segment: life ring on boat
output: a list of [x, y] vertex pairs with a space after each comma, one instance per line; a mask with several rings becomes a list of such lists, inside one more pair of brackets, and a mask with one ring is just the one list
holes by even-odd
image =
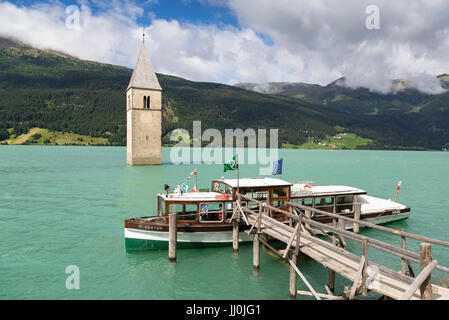
[[222, 199], [226, 200], [230, 199], [230, 195], [226, 194], [222, 195], [221, 194], [219, 195], [215, 195], [215, 199], [220, 199], [224, 200]]
[[221, 221], [222, 219], [222, 213], [219, 213], [218, 216], [218, 220]]
[[305, 183], [304, 188], [310, 189], [313, 187], [311, 185], [307, 184], [306, 185]]

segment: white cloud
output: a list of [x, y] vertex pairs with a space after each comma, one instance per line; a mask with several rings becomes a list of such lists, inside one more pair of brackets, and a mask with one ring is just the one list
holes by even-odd
[[0, 5], [0, 34], [14, 37], [39, 48], [46, 48], [65, 52], [80, 58], [122, 65], [130, 65], [130, 57], [137, 55], [139, 44], [137, 40], [137, 33], [138, 27], [134, 21], [137, 16], [141, 14], [141, 9], [130, 4], [120, 7], [117, 3], [111, 2], [111, 6], [107, 8], [100, 14], [94, 15], [89, 7], [84, 4], [79, 6], [80, 12], [80, 29], [69, 29], [66, 25], [67, 15], [65, 11], [67, 7], [60, 3], [50, 4], [37, 4], [30, 7], [20, 7], [3, 1]]
[[[65, 5], [59, 2], [22, 7], [5, 2], [0, 3], [0, 34], [13, 36], [38, 47], [63, 51], [81, 58], [133, 67], [135, 63], [141, 42], [142, 29], [137, 20], [142, 17], [152, 24], [146, 30], [147, 36], [146, 41], [155, 68], [158, 72], [178, 75], [192, 80], [230, 83], [241, 82], [303, 82], [325, 84], [345, 75], [349, 86], [363, 86], [383, 92], [390, 90], [390, 79], [406, 78], [412, 80], [414, 86], [424, 91], [434, 93], [442, 91], [434, 76], [441, 73], [449, 72], [446, 58], [449, 51], [449, 3], [445, 0], [423, 0], [410, 2], [405, 0], [377, 0], [376, 4], [380, 7], [381, 30], [367, 30], [365, 26], [365, 8], [372, 2], [364, 0], [294, 0], [196, 0], [206, 5], [229, 6], [239, 20], [241, 26], [205, 25], [160, 19], [152, 12], [145, 12], [132, 1], [90, 1], [83, 0], [79, 2], [80, 14], [80, 30], [69, 30], [65, 25]], [[93, 13], [89, 3], [94, 3], [101, 11]], [[156, 5], [157, 0], [149, 0]]]
[[[425, 85], [423, 80], [432, 78], [438, 74], [447, 72], [448, 67], [446, 58], [449, 46], [449, 2], [442, 0], [422, 0], [418, 1], [396, 0], [376, 0], [375, 4], [380, 8], [380, 30], [368, 30], [365, 26], [365, 21], [368, 16], [365, 12], [366, 7], [371, 4], [372, 0], [316, 0], [312, 1], [302, 0], [280, 0], [276, 1], [264, 0], [229, 0], [229, 4], [243, 26], [250, 26], [256, 31], [268, 35], [274, 42], [276, 47], [286, 48], [292, 53], [302, 57], [307, 65], [319, 68], [313, 73], [319, 83], [321, 79], [333, 80], [333, 74], [337, 73], [346, 76], [348, 83], [355, 86], [359, 85], [383, 92], [390, 91], [390, 79], [405, 78], [414, 79], [413, 84], [421, 90], [433, 93], [442, 91], [437, 80]], [[302, 70], [298, 69], [298, 80], [302, 80]]]

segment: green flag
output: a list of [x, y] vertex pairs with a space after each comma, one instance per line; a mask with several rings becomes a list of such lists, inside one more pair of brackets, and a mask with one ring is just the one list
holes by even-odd
[[238, 164], [236, 160], [236, 155], [235, 157], [234, 155], [233, 160], [227, 161], [229, 162], [224, 163], [224, 172], [235, 170], [238, 168]]

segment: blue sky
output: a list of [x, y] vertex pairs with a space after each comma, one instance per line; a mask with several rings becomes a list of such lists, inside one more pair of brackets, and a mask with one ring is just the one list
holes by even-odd
[[[148, 0], [144, 1], [130, 0], [36, 0], [0, 0], [0, 35], [13, 37], [42, 49], [46, 48], [68, 53], [79, 58], [130, 67], [134, 66], [141, 45], [142, 25], [147, 36], [145, 43], [157, 72], [179, 76], [192, 80], [234, 84], [238, 82], [304, 82], [325, 85], [344, 75], [350, 87], [363, 86], [383, 93], [391, 91], [391, 79], [409, 79], [416, 88], [429, 93], [439, 93], [442, 89], [435, 75], [449, 72], [447, 57], [449, 50], [449, 1], [421, 0], [376, 0], [378, 28], [367, 28], [372, 18], [372, 0]], [[79, 16], [75, 29], [73, 14], [67, 14], [67, 7], [75, 5]]]
[[[225, 5], [220, 5], [218, 1], [213, 5], [214, 2], [193, 0], [148, 0], [144, 1], [133, 1], [144, 10], [146, 14], [137, 20], [139, 23], [149, 25], [148, 15], [150, 12], [155, 14], [158, 18], [170, 20], [174, 19], [185, 22], [207, 24], [221, 24], [238, 26], [238, 22], [235, 16], [229, 8]], [[18, 0], [11, 0], [10, 2], [22, 6], [30, 7], [39, 2], [51, 4], [57, 1], [42, 1]], [[94, 14], [103, 11], [106, 4], [102, 1], [89, 1], [89, 4], [92, 9]], [[77, 5], [86, 1], [61, 0], [57, 2], [61, 2], [67, 6], [72, 5]]]

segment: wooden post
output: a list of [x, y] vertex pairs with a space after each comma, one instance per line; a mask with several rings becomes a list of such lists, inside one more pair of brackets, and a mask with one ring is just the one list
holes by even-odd
[[238, 252], [239, 248], [239, 230], [240, 216], [240, 212], [238, 206], [239, 205], [241, 204], [241, 195], [238, 191], [237, 197], [237, 201], [235, 210], [236, 210], [234, 214], [235, 214], [233, 222], [233, 250], [234, 252]]
[[[284, 252], [283, 258], [285, 259], [289, 253], [290, 250], [293, 243], [295, 236], [297, 239], [297, 244], [298, 242], [298, 230], [300, 229], [301, 225], [302, 224], [298, 223], [297, 224], [294, 230], [294, 231], [291, 236], [290, 240], [289, 240], [286, 248]], [[296, 245], [296, 249], [298, 246], [300, 245]], [[297, 252], [297, 250], [294, 251]]]
[[[333, 245], [337, 245], [337, 235], [334, 233], [332, 234], [333, 238]], [[337, 223], [335, 217], [333, 220], [332, 218], [333, 226], [336, 227], [337, 227]]]
[[[289, 218], [289, 226], [292, 227], [293, 223], [293, 219], [291, 218]], [[289, 209], [290, 214], [293, 215], [294, 215], [293, 209], [294, 208], [290, 206]]]
[[[311, 211], [309, 210], [305, 210], [305, 216], [307, 219], [311, 219]], [[310, 228], [310, 224], [306, 223], [305, 224], [305, 228], [310, 231], [311, 227]]]
[[289, 262], [290, 265], [296, 272], [309, 289], [312, 294], [317, 300], [321, 300], [321, 299], [309, 282], [297, 267], [295, 263], [291, 260]]
[[260, 239], [259, 241], [260, 235], [261, 222], [262, 214], [262, 203], [260, 203], [259, 206], [259, 214], [255, 223], [257, 229], [253, 239], [253, 266], [255, 270], [258, 270], [260, 266]]
[[[423, 271], [426, 267], [426, 266], [432, 262], [431, 245], [430, 243], [422, 243], [420, 246], [420, 253], [421, 257], [420, 266], [421, 271]], [[429, 276], [425, 279], [420, 287], [421, 297], [422, 300], [431, 300], [432, 298], [432, 291], [431, 274], [429, 274]]]
[[438, 264], [438, 260], [434, 260], [429, 264], [427, 265], [425, 269], [423, 269], [416, 279], [415, 279], [406, 291], [400, 296], [398, 300], [410, 300], [414, 294], [421, 286], [431, 274], [431, 272], [435, 269]]
[[296, 236], [296, 240], [294, 253], [297, 257], [299, 254], [300, 250], [301, 236], [302, 218], [300, 215], [298, 222], [297, 221]]
[[[297, 289], [296, 285], [297, 277], [297, 270], [293, 267], [297, 265], [297, 260], [300, 250], [301, 234], [302, 218], [300, 215], [297, 225], [293, 234], [295, 235], [296, 232], [296, 239], [295, 248], [292, 255], [290, 265], [290, 296], [292, 299], [296, 299]], [[292, 239], [293, 240], [295, 236], [293, 236]]]
[[[405, 275], [406, 273], [406, 260], [403, 258], [401, 258], [401, 273]], [[405, 250], [406, 248], [406, 238], [405, 236], [401, 236], [401, 248]], [[401, 230], [404, 231], [404, 230], [405, 229]]]
[[253, 245], [253, 266], [255, 270], [259, 269], [260, 263], [260, 246], [259, 235], [258, 231], [254, 234]]
[[338, 219], [339, 228], [345, 230], [345, 224], [344, 220], [340, 218], [341, 219]]
[[[290, 265], [290, 281], [289, 288], [290, 298], [292, 299], [296, 299], [297, 291], [296, 282], [297, 284], [297, 275], [296, 271], [292, 265]], [[297, 261], [297, 257], [295, 254], [291, 257], [291, 261], [296, 265]]]
[[[360, 220], [361, 210], [361, 203], [354, 203], [354, 219], [358, 221]], [[354, 233], [358, 234], [359, 232], [359, 224], [355, 222], [354, 221], [353, 228]]]
[[176, 260], [177, 238], [177, 214], [175, 213], [171, 213], [173, 214], [169, 214], [169, 259], [171, 262], [175, 262]]
[[234, 252], [238, 252], [239, 248], [239, 220], [238, 222], [235, 218], [233, 221], [233, 250]]
[[367, 277], [368, 258], [368, 240], [366, 237], [362, 242], [362, 253], [365, 258], [362, 275], [362, 294], [363, 296], [367, 296], [368, 292], [368, 289], [366, 283], [368, 276]]
[[[345, 223], [343, 219], [339, 218], [338, 220], [338, 224], [340, 229], [345, 230]], [[338, 235], [339, 238], [341, 243], [341, 247], [344, 248], [346, 247], [346, 243], [344, 237], [342, 235]]]
[[328, 269], [328, 282], [326, 286], [325, 285], [326, 291], [327, 291], [329, 295], [333, 295], [335, 292], [335, 276], [336, 274], [334, 270]]

